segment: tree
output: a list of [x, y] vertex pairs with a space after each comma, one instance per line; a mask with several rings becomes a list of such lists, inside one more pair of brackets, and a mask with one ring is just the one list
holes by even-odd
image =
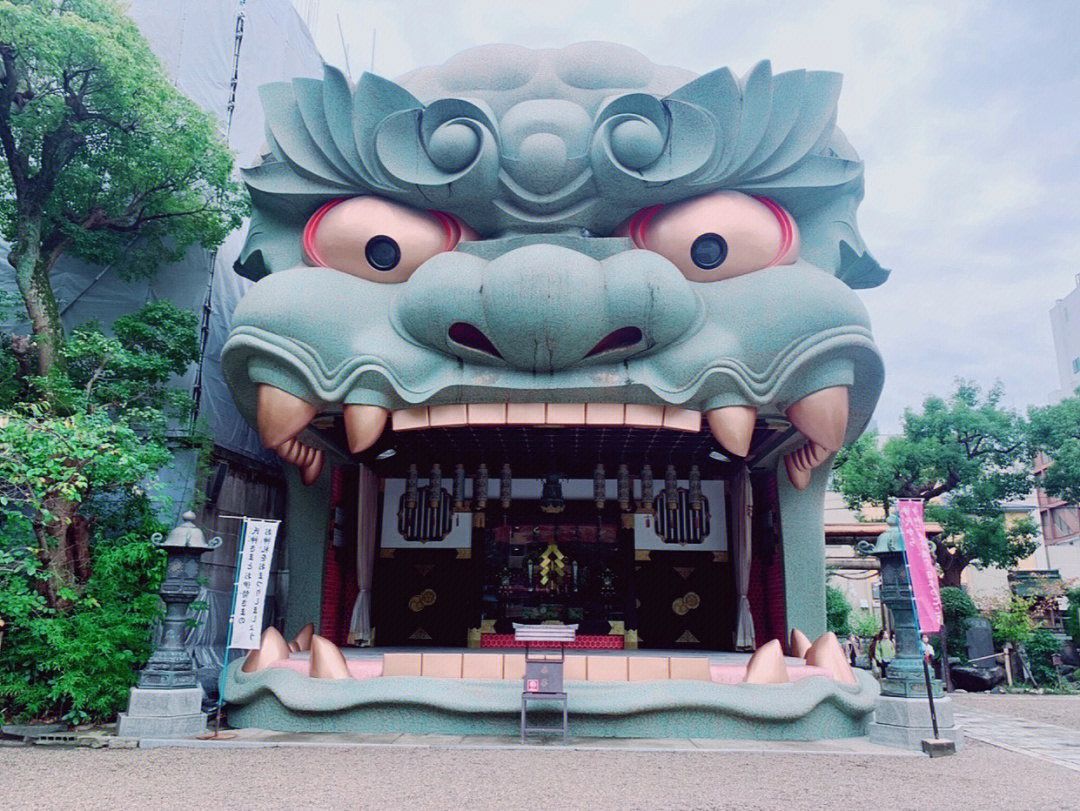
[[1071, 504], [1080, 503], [1080, 389], [1076, 394], [1054, 405], [1029, 409], [1029, 444], [1032, 452], [1045, 454], [1050, 460], [1050, 465], [1039, 477], [1039, 485], [1050, 495]]
[[[75, 722], [108, 717], [123, 703], [137, 671], [150, 653], [150, 629], [159, 612], [157, 590], [164, 570], [164, 555], [149, 542], [152, 532], [168, 530], [157, 519], [148, 493], [156, 472], [173, 457], [168, 427], [189, 414], [190, 397], [169, 387], [172, 380], [187, 369], [198, 353], [197, 317], [166, 302], [156, 302], [114, 321], [111, 337], [93, 323], [74, 330], [61, 349], [62, 373], [45, 378], [29, 376], [15, 381], [14, 402], [0, 403], [0, 614], [7, 622], [5, 643], [0, 652], [0, 711], [23, 716], [64, 719]], [[45, 384], [53, 390], [52, 402], [37, 396]], [[6, 355], [0, 346], [0, 369]]]
[[35, 339], [31, 348], [38, 374], [48, 375], [63, 355], [64, 333], [49, 276], [60, 257], [69, 252], [129, 276], [152, 273], [162, 262], [178, 259], [194, 243], [213, 248], [239, 225], [242, 207], [238, 186], [231, 178], [232, 158], [220, 141], [214, 120], [181, 95], [171, 84], [134, 25], [112, 0], [0, 0], [0, 155], [5, 165], [0, 177], [0, 228], [13, 246], [9, 257]]
[[880, 443], [876, 434], [870, 432], [838, 453], [834, 466], [834, 481], [849, 507], [859, 512], [866, 504], [878, 507], [887, 515], [895, 498], [924, 499], [928, 519], [942, 524], [943, 534], [937, 541], [935, 554], [943, 586], [959, 586], [961, 573], [967, 565], [1011, 567], [1034, 551], [1037, 528], [1028, 517], [1009, 523], [1001, 510], [1005, 502], [1026, 495], [1032, 487], [1031, 465], [1026, 450], [1026, 423], [1019, 415], [1002, 407], [1002, 388], [995, 384], [983, 398], [977, 385], [961, 380], [948, 400], [932, 396], [925, 399], [921, 411], [905, 410], [903, 434]]
[[190, 398], [168, 388], [173, 375], [183, 374], [198, 355], [197, 320], [193, 313], [180, 310], [168, 302], [157, 302], [114, 322], [114, 337], [107, 336], [94, 324], [77, 329], [63, 348], [64, 376], [54, 387], [56, 396], [65, 403], [66, 413], [58, 415], [47, 403], [35, 401], [34, 388], [42, 378], [29, 380], [26, 401], [3, 413], [0, 429], [0, 544], [34, 551], [37, 565], [46, 576], [36, 581], [50, 608], [65, 607], [82, 594], [82, 586], [91, 576], [90, 521], [79, 509], [93, 497], [111, 493], [123, 498], [140, 493], [156, 472], [172, 458], [166, 431], [169, 418], [184, 418], [190, 408]]
[[847, 637], [851, 632], [849, 618], [851, 607], [842, 591], [832, 586], [826, 586], [826, 611], [827, 629], [840, 637]]

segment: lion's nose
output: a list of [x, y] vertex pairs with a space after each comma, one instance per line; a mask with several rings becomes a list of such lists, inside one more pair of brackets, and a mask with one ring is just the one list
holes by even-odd
[[661, 257], [642, 251], [630, 251], [599, 261], [569, 248], [547, 244], [534, 244], [509, 251], [484, 264], [471, 257], [434, 261], [413, 276], [399, 304], [401, 322], [414, 336], [433, 347], [468, 360], [502, 364], [533, 372], [556, 372], [584, 362], [621, 359], [668, 344], [686, 331], [697, 312], [697, 298], [677, 269]]

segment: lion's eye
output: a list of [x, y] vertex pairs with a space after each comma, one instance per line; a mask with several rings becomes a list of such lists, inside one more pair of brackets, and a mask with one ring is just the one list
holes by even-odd
[[756, 198], [737, 192], [723, 191], [666, 206], [655, 206], [638, 213], [623, 229], [633, 240], [637, 247], [661, 254], [678, 267], [690, 281], [705, 282], [726, 279], [775, 265], [791, 264], [798, 258], [800, 245], [798, 229], [791, 216], [776, 203], [765, 198]]
[[307, 223], [303, 237], [303, 246], [308, 262], [313, 265], [332, 268], [380, 283], [397, 283], [405, 281], [422, 264], [436, 254], [451, 250], [463, 239], [476, 238], [469, 228], [447, 213], [422, 211], [372, 196], [336, 199], [320, 208]]

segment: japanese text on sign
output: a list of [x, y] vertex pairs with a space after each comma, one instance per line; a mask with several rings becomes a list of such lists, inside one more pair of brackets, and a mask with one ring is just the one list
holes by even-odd
[[236, 577], [233, 615], [231, 623], [232, 641], [231, 647], [246, 650], [257, 649], [260, 645], [264, 602], [270, 575], [270, 570], [279, 522], [275, 520], [245, 519], [241, 539], [242, 548]]
[[923, 633], [937, 633], [941, 628], [942, 608], [937, 571], [927, 543], [922, 501], [912, 500], [901, 500], [896, 504], [900, 528], [904, 542], [920, 630]]

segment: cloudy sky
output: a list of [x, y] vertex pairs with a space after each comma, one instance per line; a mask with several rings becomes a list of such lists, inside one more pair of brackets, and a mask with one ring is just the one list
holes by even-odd
[[895, 432], [904, 409], [931, 393], [948, 394], [956, 377], [971, 378], [985, 387], [1000, 379], [1012, 407], [1044, 403], [1058, 384], [1048, 314], [1051, 305], [1074, 287], [1080, 264], [1080, 4], [1074, 0], [903, 2], [896, 0], [779, 0], [543, 1], [293, 0], [327, 59], [356, 76], [367, 68], [391, 78], [421, 65], [441, 63], [462, 49], [505, 41], [532, 47], [557, 47], [581, 40], [608, 40], [635, 47], [657, 63], [678, 65], [701, 73], [727, 65], [741, 76], [760, 59], [771, 59], [775, 71], [800, 68], [834, 70], [845, 74], [838, 122], [866, 163], [866, 197], [859, 213], [862, 235], [878, 260], [894, 272], [886, 285], [863, 293], [886, 364], [886, 386], [876, 416], [881, 431]]

